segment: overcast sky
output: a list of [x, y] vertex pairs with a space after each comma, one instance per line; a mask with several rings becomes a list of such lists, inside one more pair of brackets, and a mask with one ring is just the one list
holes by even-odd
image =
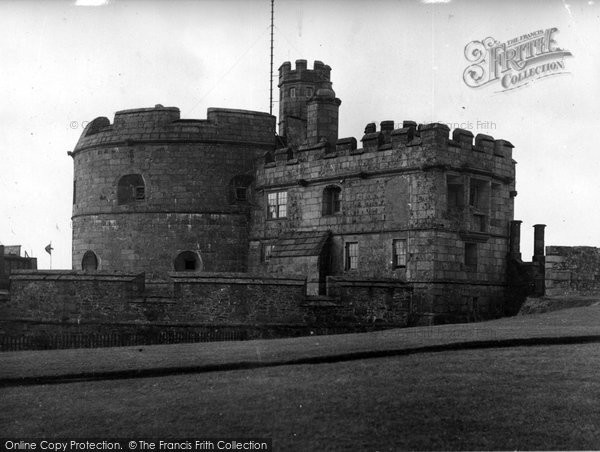
[[[414, 120], [418, 122], [471, 123], [473, 133], [484, 133], [513, 142], [517, 171], [516, 219], [523, 219], [522, 254], [528, 261], [532, 254], [533, 223], [547, 223], [546, 245], [600, 245], [598, 197], [600, 193], [598, 135], [600, 131], [600, 1], [477, 1], [455, 0], [434, 4], [416, 1], [275, 1], [275, 71], [284, 60], [321, 60], [332, 67], [333, 87], [341, 101], [339, 137], [354, 136], [360, 139], [367, 122]], [[208, 106], [269, 111], [269, 0], [160, 2], [114, 0], [103, 6], [78, 6], [72, 1], [0, 2], [0, 164], [0, 244], [19, 245], [38, 258], [38, 268], [49, 268], [50, 260], [43, 248], [52, 240], [54, 268], [70, 268], [73, 163], [67, 152], [73, 149], [86, 122], [103, 115], [112, 120], [116, 110], [160, 105], [180, 107], [183, 118], [205, 118]], [[464, 56], [467, 43], [492, 37], [501, 42], [554, 26], [556, 44], [574, 55], [564, 60], [566, 73], [537, 80], [521, 88], [503, 92], [499, 82], [475, 89], [464, 84], [463, 73], [469, 63]]]

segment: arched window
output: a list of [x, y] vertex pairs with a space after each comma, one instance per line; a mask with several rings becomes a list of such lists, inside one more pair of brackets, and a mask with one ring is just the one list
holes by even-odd
[[98, 268], [98, 259], [96, 255], [93, 251], [89, 250], [87, 251], [86, 251], [82, 259], [81, 266], [82, 266], [82, 270], [87, 271], [96, 271]]
[[185, 251], [178, 254], [174, 261], [174, 267], [175, 271], [202, 271], [202, 262], [198, 253], [191, 251]]
[[239, 203], [247, 203], [250, 198], [250, 187], [253, 180], [252, 176], [246, 175], [236, 175], [229, 183], [229, 200], [230, 204]]
[[323, 196], [322, 215], [332, 215], [337, 214], [341, 212], [341, 188], [337, 186], [327, 186], [323, 192]]
[[117, 194], [118, 204], [120, 205], [145, 200], [145, 185], [143, 177], [139, 174], [128, 174], [120, 178], [118, 183]]

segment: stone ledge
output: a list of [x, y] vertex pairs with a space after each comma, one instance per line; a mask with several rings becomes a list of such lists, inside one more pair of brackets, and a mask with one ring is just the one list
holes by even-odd
[[291, 285], [302, 286], [306, 284], [306, 278], [300, 278], [296, 276], [266, 276], [243, 273], [223, 272], [224, 273], [208, 272], [199, 273], [191, 272], [170, 272], [168, 274], [175, 284], [180, 284], [184, 283], [193, 284], [240, 284], [263, 285]]
[[89, 272], [70, 270], [16, 270], [11, 273], [10, 277], [11, 281], [25, 281], [29, 280], [34, 281], [82, 281], [86, 280], [95, 281], [133, 281], [137, 279], [144, 279], [145, 273], [98, 272]]
[[385, 287], [396, 286], [412, 290], [412, 283], [396, 279], [388, 278], [375, 278], [353, 277], [335, 277], [329, 276], [327, 279], [327, 283], [341, 286], [364, 287]]

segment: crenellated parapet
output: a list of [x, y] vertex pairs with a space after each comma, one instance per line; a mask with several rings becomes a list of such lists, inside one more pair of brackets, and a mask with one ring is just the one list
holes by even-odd
[[473, 135], [471, 131], [458, 128], [451, 131], [447, 125], [442, 123], [419, 124], [411, 120], [406, 120], [401, 123], [403, 127], [394, 128], [395, 122], [390, 120], [381, 121], [379, 129], [375, 123], [367, 123], [361, 140], [351, 137], [337, 139], [334, 147], [323, 140], [302, 145], [292, 152], [289, 148], [275, 152], [276, 157], [267, 165], [259, 161], [259, 173], [264, 174], [265, 180], [284, 184], [288, 173], [290, 181], [300, 178], [309, 181], [318, 167], [322, 166], [319, 175], [329, 174], [334, 177], [363, 172], [370, 169], [377, 172], [388, 171], [412, 171], [429, 170], [435, 168], [462, 173], [474, 173], [508, 183], [514, 181], [514, 162], [512, 158], [513, 145], [509, 141], [482, 134]]
[[279, 69], [279, 86], [281, 87], [282, 84], [296, 81], [315, 82], [329, 82], [330, 80], [331, 67], [318, 60], [314, 60], [313, 69], [307, 69], [307, 60], [301, 59], [295, 61], [295, 66], [293, 70], [291, 64], [288, 60], [282, 64]]
[[107, 117], [98, 117], [87, 124], [72, 154], [91, 148], [113, 145], [129, 145], [144, 143], [228, 143], [254, 144], [264, 146], [275, 146], [275, 117], [266, 113], [236, 109], [208, 108], [206, 119], [181, 119], [179, 109], [175, 107], [165, 107], [157, 105], [153, 108], [145, 108], [116, 111], [112, 125]]

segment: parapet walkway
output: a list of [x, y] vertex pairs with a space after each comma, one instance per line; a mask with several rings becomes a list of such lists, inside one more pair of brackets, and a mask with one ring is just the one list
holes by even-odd
[[596, 305], [540, 314], [506, 318], [488, 322], [399, 329], [367, 333], [237, 342], [202, 343], [91, 349], [9, 352], [0, 353], [0, 387], [24, 385], [54, 384], [106, 379], [139, 378], [189, 373], [210, 372], [287, 365], [313, 364], [465, 349], [600, 342], [600, 306]]

